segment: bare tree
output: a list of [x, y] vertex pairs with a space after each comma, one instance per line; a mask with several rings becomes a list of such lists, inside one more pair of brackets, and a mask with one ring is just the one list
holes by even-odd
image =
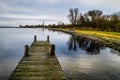
[[78, 8], [74, 8], [74, 13], [75, 17], [74, 15], [75, 20], [74, 18], [75, 22], [76, 23], [79, 12], [79, 9]]
[[79, 12], [79, 9], [78, 8], [74, 8], [74, 10], [72, 7], [70, 10], [69, 8], [69, 13], [68, 17], [70, 21], [71, 24], [74, 25], [77, 23], [78, 16]]

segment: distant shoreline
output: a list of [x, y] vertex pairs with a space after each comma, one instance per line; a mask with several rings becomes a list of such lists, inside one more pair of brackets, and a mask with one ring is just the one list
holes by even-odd
[[19, 27], [0, 27], [1, 28], [21, 28]]
[[11, 27], [7, 26], [9, 27], [5, 26], [0, 26], [0, 28], [43, 28], [41, 27]]

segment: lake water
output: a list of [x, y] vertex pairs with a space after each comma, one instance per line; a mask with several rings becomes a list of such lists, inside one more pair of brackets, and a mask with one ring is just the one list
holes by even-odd
[[46, 40], [47, 35], [50, 35], [50, 42], [56, 45], [56, 55], [66, 76], [68, 80], [120, 80], [120, 54], [119, 52], [107, 47], [101, 47], [97, 46], [93, 47], [90, 47], [91, 42], [89, 41], [86, 46], [83, 44], [86, 44], [86, 42], [81, 40], [81, 42], [75, 41], [73, 36], [71, 35], [60, 32], [51, 31], [46, 29], [35, 29], [23, 28], [25, 29], [19, 28], [0, 28], [0, 80], [8, 80], [9, 77], [12, 72], [15, 68], [18, 63], [23, 56], [24, 50], [24, 45], [26, 44], [30, 45], [33, 41], [34, 34], [35, 35], [37, 35], [38, 40]]

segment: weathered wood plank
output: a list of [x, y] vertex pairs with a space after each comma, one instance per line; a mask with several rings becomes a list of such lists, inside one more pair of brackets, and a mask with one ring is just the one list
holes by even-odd
[[66, 80], [65, 76], [58, 61], [56, 56], [50, 56], [51, 48], [51, 44], [49, 42], [45, 41], [37, 41], [35, 40], [30, 47], [29, 52], [29, 56], [24, 56], [19, 63], [15, 70], [12, 74], [10, 78], [8, 79], [11, 80]]

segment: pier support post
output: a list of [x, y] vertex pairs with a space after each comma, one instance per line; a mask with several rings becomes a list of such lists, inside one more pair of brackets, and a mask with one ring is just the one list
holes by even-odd
[[49, 37], [49, 35], [47, 35], [47, 41], [50, 42]]
[[29, 51], [29, 46], [27, 45], [25, 45], [24, 50], [24, 56], [29, 56], [28, 49]]
[[53, 44], [52, 43], [51, 52], [50, 56], [55, 56], [55, 45]]
[[35, 34], [34, 38], [34, 42], [37, 41], [37, 38]]

